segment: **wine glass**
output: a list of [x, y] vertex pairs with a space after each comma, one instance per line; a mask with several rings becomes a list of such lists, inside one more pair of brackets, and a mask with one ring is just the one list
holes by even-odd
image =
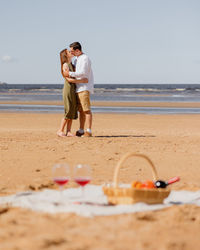
[[87, 185], [91, 180], [91, 169], [88, 165], [84, 164], [79, 164], [74, 167], [74, 181], [81, 186], [82, 194], [82, 199], [84, 196], [84, 189], [85, 185]]
[[64, 188], [64, 185], [67, 184], [70, 179], [70, 169], [68, 165], [64, 163], [58, 163], [60, 164], [55, 164], [52, 169], [53, 176], [53, 180], [59, 187], [59, 188], [61, 192]]

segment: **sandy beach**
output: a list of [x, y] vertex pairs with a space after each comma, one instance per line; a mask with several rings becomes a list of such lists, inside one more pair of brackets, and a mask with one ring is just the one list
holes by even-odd
[[[63, 114], [10, 113], [0, 113], [0, 192], [1, 196], [7, 195], [26, 190], [40, 190], [44, 188], [58, 189], [52, 181], [52, 166], [59, 162], [66, 162], [71, 166], [80, 163], [86, 163], [90, 165], [93, 171], [91, 184], [99, 184], [112, 181], [114, 168], [119, 159], [127, 152], [135, 152], [147, 154], [154, 163], [160, 178], [166, 180], [174, 176], [180, 176], [181, 181], [170, 187], [176, 190], [200, 190], [199, 178], [200, 174], [199, 164], [200, 160], [199, 150], [200, 146], [200, 115], [176, 115], [94, 114], [93, 131], [93, 138], [57, 138], [56, 133]], [[172, 250], [199, 249], [200, 241], [198, 234], [200, 230], [200, 207], [192, 205], [177, 205], [163, 210], [105, 217], [84, 218], [73, 214], [60, 214], [50, 215], [17, 208], [0, 207], [0, 249], [4, 250], [11, 249], [27, 249], [34, 250], [43, 249], [104, 250], [147, 249], [151, 250], [155, 249]], [[129, 183], [135, 180], [147, 180], [152, 178], [151, 172], [142, 159], [131, 158], [126, 162], [125, 169], [120, 172], [120, 182]], [[73, 133], [78, 127], [78, 120], [73, 122]], [[72, 181], [65, 188], [76, 186]]]

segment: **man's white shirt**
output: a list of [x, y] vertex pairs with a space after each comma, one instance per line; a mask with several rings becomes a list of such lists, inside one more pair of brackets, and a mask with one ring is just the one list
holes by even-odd
[[75, 65], [76, 71], [74, 72], [70, 71], [69, 74], [70, 77], [73, 77], [79, 80], [80, 79], [86, 78], [88, 79], [88, 83], [82, 83], [76, 84], [76, 91], [77, 93], [80, 92], [87, 90], [91, 93], [95, 92], [94, 91], [94, 79], [92, 70], [91, 66], [91, 62], [88, 56], [84, 54], [83, 54], [76, 58], [76, 59], [74, 63]]

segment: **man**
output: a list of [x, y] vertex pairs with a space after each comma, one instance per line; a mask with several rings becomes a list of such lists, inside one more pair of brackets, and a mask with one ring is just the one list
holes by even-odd
[[[93, 74], [91, 66], [91, 62], [88, 56], [83, 53], [82, 50], [81, 44], [79, 42], [75, 42], [71, 44], [70, 45], [70, 51], [72, 55], [76, 56], [75, 64], [76, 70], [75, 72], [70, 71], [66, 72], [66, 77], [69, 82], [73, 82], [72, 78], [81, 79], [86, 78], [88, 79], [88, 83], [80, 83], [76, 84], [76, 90], [78, 102], [78, 110], [80, 113], [80, 118], [79, 116], [80, 123], [80, 127], [78, 131], [76, 132], [76, 136], [89, 137], [93, 136], [92, 135], [91, 126], [92, 128], [92, 115], [90, 101], [90, 94], [92, 94], [94, 89], [94, 83]], [[84, 131], [84, 130], [86, 124], [86, 131]]]

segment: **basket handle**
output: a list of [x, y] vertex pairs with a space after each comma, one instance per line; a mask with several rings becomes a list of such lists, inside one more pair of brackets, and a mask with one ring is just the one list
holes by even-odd
[[157, 172], [153, 163], [146, 155], [142, 154], [134, 153], [129, 153], [131, 152], [127, 153], [120, 159], [115, 168], [114, 175], [113, 179], [114, 187], [117, 187], [118, 186], [118, 182], [119, 170], [124, 162], [125, 162], [126, 159], [132, 156], [139, 157], [143, 158], [150, 164], [151, 168], [154, 181], [156, 181], [158, 179], [157, 174]]

